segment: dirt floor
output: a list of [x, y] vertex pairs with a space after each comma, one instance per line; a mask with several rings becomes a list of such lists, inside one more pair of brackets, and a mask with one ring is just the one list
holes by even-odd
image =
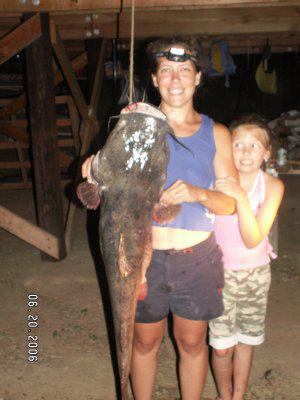
[[[0, 228], [0, 301], [1, 307], [0, 332], [0, 400], [116, 400], [116, 389], [110, 347], [110, 331], [107, 327], [103, 306], [106, 302], [102, 270], [98, 258], [96, 244], [92, 245], [94, 257], [92, 257], [88, 240], [86, 210], [78, 209], [74, 229], [74, 242], [72, 252], [65, 261], [57, 262], [42, 262], [39, 251]], [[299, 378], [300, 364], [300, 265], [299, 261], [300, 213], [299, 207], [300, 191], [300, 176], [283, 176], [287, 189], [279, 217], [279, 259], [273, 262], [272, 269], [273, 276], [267, 320], [266, 342], [256, 350], [247, 399], [274, 400], [300, 400], [300, 382]], [[179, 395], [175, 369], [176, 359], [171, 340], [166, 332], [159, 358], [159, 367], [154, 399], [178, 399]], [[30, 220], [35, 221], [32, 195], [32, 191], [1, 191], [0, 204]], [[28, 359], [28, 334], [38, 336], [38, 361], [30, 363]], [[213, 399], [216, 392], [212, 377], [209, 373], [203, 399]], [[38, 327], [32, 327], [28, 333], [28, 315], [38, 315]], [[38, 306], [29, 308], [27, 294], [38, 294]], [[96, 220], [95, 214], [90, 214], [88, 220]]]

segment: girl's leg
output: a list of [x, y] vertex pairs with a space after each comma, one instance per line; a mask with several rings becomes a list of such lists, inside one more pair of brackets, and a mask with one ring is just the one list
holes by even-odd
[[208, 363], [208, 352], [206, 342], [207, 321], [196, 321], [190, 320], [174, 315], [174, 334], [180, 355], [179, 364], [179, 372], [182, 400], [200, 400], [204, 387], [207, 373]]
[[247, 387], [251, 369], [253, 357], [253, 346], [244, 344], [242, 343], [238, 343], [235, 348], [234, 365], [234, 385], [233, 400], [243, 400]]
[[215, 377], [219, 393], [222, 399], [223, 400], [231, 400], [232, 396], [232, 382], [233, 364], [233, 360], [234, 346], [227, 349], [213, 349], [212, 362]]
[[151, 400], [156, 375], [157, 363], [157, 356], [165, 330], [165, 323], [166, 319], [165, 319], [156, 323], [135, 323], [135, 327], [133, 343], [132, 361], [131, 368], [131, 381], [135, 400]]
[[[237, 313], [237, 318], [239, 331], [244, 337], [248, 337], [248, 343], [252, 343], [257, 346], [262, 343], [264, 339], [265, 320], [267, 303], [267, 298], [271, 280], [270, 265], [269, 264], [250, 270], [241, 271], [240, 282], [245, 281], [244, 290], [240, 287], [239, 303]], [[253, 356], [253, 346], [249, 344], [244, 344], [239, 341], [235, 348], [234, 367], [234, 391], [233, 400], [243, 400], [247, 387], [249, 379]]]

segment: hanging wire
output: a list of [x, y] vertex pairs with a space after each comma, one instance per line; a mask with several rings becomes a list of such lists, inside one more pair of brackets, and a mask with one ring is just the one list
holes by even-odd
[[133, 71], [134, 67], [133, 63], [134, 59], [134, 25], [135, 7], [134, 0], [132, 0], [131, 6], [132, 4], [131, 11], [131, 34], [130, 53], [130, 78], [129, 76], [130, 83], [129, 102], [129, 104], [132, 103], [133, 93]]

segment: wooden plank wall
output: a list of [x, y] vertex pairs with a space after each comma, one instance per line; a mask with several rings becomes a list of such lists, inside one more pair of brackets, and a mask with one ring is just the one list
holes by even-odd
[[[261, 51], [265, 39], [269, 37], [271, 45], [277, 47], [276, 51], [296, 51], [300, 43], [300, 24], [299, 11], [300, 1], [276, 0], [165, 0], [135, 0], [135, 36], [137, 40], [157, 36], [192, 35], [197, 37], [204, 47], [212, 40], [220, 36], [229, 43], [232, 53], [245, 53]], [[39, 5], [34, 7], [30, 1], [25, 4], [20, 4], [20, 0], [0, 1], [0, 8], [3, 12], [0, 16], [0, 35], [18, 26], [21, 13], [27, 11], [49, 11], [60, 33], [61, 39], [65, 41], [83, 40], [88, 37], [93, 37], [126, 39], [130, 38], [130, 22], [131, 0], [78, 0], [74, 1], [62, 0], [42, 0]]]
[[[32, 183], [31, 179], [32, 173], [30, 172], [33, 168], [31, 160], [28, 153], [30, 146], [27, 128], [28, 123], [24, 116], [19, 113], [11, 117], [10, 121], [0, 122], [0, 132], [3, 138], [0, 142], [0, 154], [1, 159], [7, 158], [12, 159], [16, 158], [16, 161], [0, 161], [0, 168], [2, 181], [0, 184], [0, 190], [17, 189], [25, 189], [32, 188]], [[71, 96], [57, 96], [55, 100], [57, 105], [63, 106], [68, 113], [65, 118], [58, 117], [56, 121], [58, 132], [59, 162], [61, 173], [61, 184], [64, 185], [70, 182], [71, 176], [65, 173], [74, 161], [76, 155], [78, 155], [80, 147], [79, 128], [80, 121], [77, 109]], [[8, 175], [12, 172], [14, 176], [19, 174], [19, 179], [10, 180]], [[1, 100], [0, 105], [5, 104], [11, 100]], [[5, 171], [10, 172], [5, 175]]]

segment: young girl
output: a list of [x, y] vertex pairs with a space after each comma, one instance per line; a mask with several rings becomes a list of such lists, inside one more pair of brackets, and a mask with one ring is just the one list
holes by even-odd
[[[264, 330], [268, 291], [270, 284], [270, 267], [269, 263], [272, 250], [268, 240], [268, 234], [275, 218], [283, 196], [284, 188], [282, 181], [265, 173], [261, 168], [262, 164], [267, 161], [270, 156], [270, 146], [268, 128], [261, 120], [252, 116], [239, 120], [232, 128], [232, 142], [234, 162], [239, 173], [240, 185], [232, 178], [218, 179], [216, 183], [216, 189], [236, 199], [236, 214], [228, 216], [217, 216], [215, 230], [216, 240], [223, 252], [223, 259], [225, 271], [225, 286], [223, 290], [224, 314], [210, 322], [210, 343], [213, 348], [213, 367], [220, 397], [219, 400], [242, 400], [246, 391], [253, 355], [253, 346], [261, 344], [264, 340]], [[234, 383], [232, 387], [232, 377]]]

